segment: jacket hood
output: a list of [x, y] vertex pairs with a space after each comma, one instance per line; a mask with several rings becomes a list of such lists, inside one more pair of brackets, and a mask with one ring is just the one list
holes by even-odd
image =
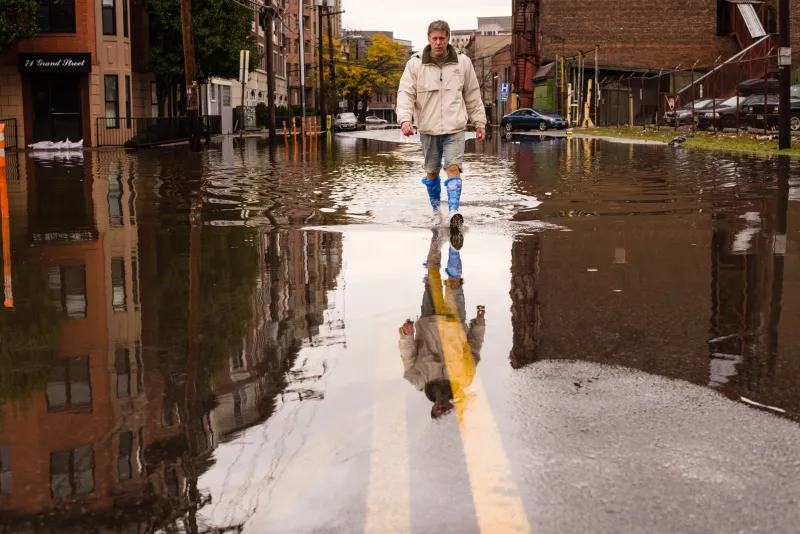
[[[458, 63], [458, 53], [453, 46], [448, 44], [447, 51], [447, 56], [446, 63]], [[435, 64], [432, 58], [431, 51], [431, 46], [427, 45], [424, 49], [422, 55], [422, 64]]]

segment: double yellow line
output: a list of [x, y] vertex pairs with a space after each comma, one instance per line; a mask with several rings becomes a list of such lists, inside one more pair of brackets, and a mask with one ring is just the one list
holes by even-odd
[[[476, 515], [480, 532], [484, 534], [521, 534], [531, 532], [519, 492], [513, 479], [510, 464], [480, 376], [475, 376], [469, 391], [469, 400], [444, 417], [457, 417]], [[365, 529], [366, 534], [410, 533], [410, 484], [405, 393], [401, 389], [387, 388], [378, 392], [373, 407], [372, 446]], [[403, 365], [399, 356], [382, 349], [378, 357], [377, 384], [402, 379]], [[463, 355], [454, 353], [453, 345], [442, 342], [449, 377], [462, 373]], [[441, 291], [432, 290], [437, 314], [447, 306]], [[444, 321], [439, 321], [440, 338], [445, 339]], [[439, 277], [430, 277], [432, 284], [442, 284]], [[455, 532], [467, 526], [453, 525]]]

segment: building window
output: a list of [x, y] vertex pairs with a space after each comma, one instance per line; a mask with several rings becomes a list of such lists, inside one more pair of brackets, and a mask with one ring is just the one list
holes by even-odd
[[126, 124], [127, 128], [131, 128], [131, 80], [130, 76], [125, 75], [125, 88], [126, 92], [125, 97], [125, 102]]
[[150, 91], [151, 117], [158, 117], [159, 113], [158, 106], [158, 97], [157, 86], [156, 82], [150, 82]]
[[53, 499], [61, 499], [72, 496], [91, 493], [94, 488], [94, 454], [92, 446], [85, 446], [70, 450], [53, 452], [50, 456], [50, 486]]
[[766, 33], [773, 35], [778, 35], [778, 30], [777, 26], [778, 20], [776, 10], [773, 6], [767, 6], [765, 14], [765, 29]]
[[118, 75], [105, 75], [104, 79], [105, 97], [105, 105], [106, 127], [109, 128], [119, 128], [118, 115]]
[[132, 465], [131, 458], [133, 450], [133, 433], [129, 431], [127, 432], [122, 432], [119, 436], [119, 452], [117, 461], [118, 479], [120, 481], [126, 481], [132, 479]]
[[217, 86], [213, 84], [211, 84], [211, 93], [210, 91], [211, 96], [211, 100], [212, 102], [216, 102], [216, 88]]
[[115, 351], [115, 365], [117, 397], [121, 399], [130, 397], [130, 360], [128, 348], [117, 348]]
[[[137, 470], [139, 474], [143, 474], [145, 462], [144, 459], [144, 444], [143, 427], [140, 427], [138, 431], [137, 456], [137, 464], [138, 462]], [[137, 534], [139, 532], [137, 529]]]
[[123, 211], [122, 198], [123, 190], [121, 172], [114, 168], [108, 179], [108, 199], [109, 221], [111, 227], [123, 227]]
[[379, 93], [376, 97], [376, 102], [380, 103], [381, 101], [382, 103], [382, 95], [380, 94]]
[[222, 104], [226, 107], [230, 107], [231, 105], [231, 87], [226, 85], [227, 86], [222, 86], [223, 94], [222, 100], [223, 100]]
[[143, 376], [144, 372], [143, 363], [141, 353], [141, 344], [137, 340], [134, 347], [134, 355], [136, 366], [136, 383], [137, 393], [142, 393], [144, 388], [143, 380]]
[[90, 379], [89, 358], [85, 356], [57, 362], [51, 369], [50, 376], [47, 384], [46, 393], [48, 411], [52, 412], [85, 408], [92, 405], [92, 393]]
[[123, 36], [127, 38], [129, 35], [128, 4], [128, 0], [122, 0], [123, 30]]
[[0, 494], [7, 494], [11, 492], [12, 486], [12, 479], [9, 446], [0, 444]]
[[38, 32], [43, 33], [76, 33], [74, 0], [38, 0], [39, 4], [37, 14], [37, 19]]
[[390, 94], [386, 96], [386, 101], [387, 103], [391, 103], [392, 101], [392, 95]]
[[126, 302], [125, 266], [123, 257], [115, 257], [111, 261], [112, 295], [112, 307], [115, 312], [123, 312], [127, 311]]
[[48, 285], [51, 303], [57, 311], [64, 313], [70, 319], [87, 318], [87, 304], [86, 287], [85, 266], [67, 266], [65, 267], [52, 267], [48, 269]]
[[[136, 194], [136, 190], [134, 184], [134, 173], [132, 169], [130, 169], [130, 174], [128, 180], [128, 195], [129, 215], [131, 227], [136, 225], [136, 212], [135, 208]], [[137, 301], [135, 296], [135, 303], [138, 304], [138, 299]]]
[[276, 75], [280, 75], [279, 68], [279, 55], [277, 52], [273, 52], [273, 71]]
[[260, 46], [258, 46], [259, 60], [260, 66], [260, 70], [265, 71], [266, 71], [267, 67], [266, 66], [266, 56], [264, 47]]
[[238, 351], [233, 354], [230, 359], [230, 368], [232, 372], [234, 372], [243, 369], [245, 365], [244, 356], [244, 350]]
[[139, 299], [139, 293], [138, 270], [138, 264], [137, 257], [133, 256], [131, 261], [132, 281], [132, 290], [133, 302], [136, 310], [138, 310], [140, 302]]
[[102, 0], [102, 27], [103, 35], [116, 35], [116, 23], [115, 0]]

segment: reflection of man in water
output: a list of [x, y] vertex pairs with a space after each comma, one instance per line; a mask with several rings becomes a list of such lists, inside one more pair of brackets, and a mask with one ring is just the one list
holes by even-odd
[[426, 266], [427, 270], [421, 316], [415, 323], [408, 319], [399, 329], [400, 338], [399, 345], [404, 367], [404, 378], [425, 394], [433, 404], [430, 416], [437, 418], [454, 409], [453, 402], [465, 399], [465, 388], [470, 386], [474, 378], [485, 334], [484, 308], [479, 305], [476, 317], [467, 324], [460, 253], [461, 235], [452, 236], [446, 272], [449, 278], [443, 282], [440, 272], [441, 256], [441, 242], [438, 232], [434, 230]]

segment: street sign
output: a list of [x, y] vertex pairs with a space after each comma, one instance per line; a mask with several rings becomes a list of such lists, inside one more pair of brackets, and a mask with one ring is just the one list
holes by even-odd
[[507, 101], [510, 90], [510, 83], [502, 83], [500, 89], [500, 100], [503, 102]]
[[670, 110], [674, 110], [675, 106], [675, 98], [670, 97], [669, 99], [668, 97], [668, 103]]

